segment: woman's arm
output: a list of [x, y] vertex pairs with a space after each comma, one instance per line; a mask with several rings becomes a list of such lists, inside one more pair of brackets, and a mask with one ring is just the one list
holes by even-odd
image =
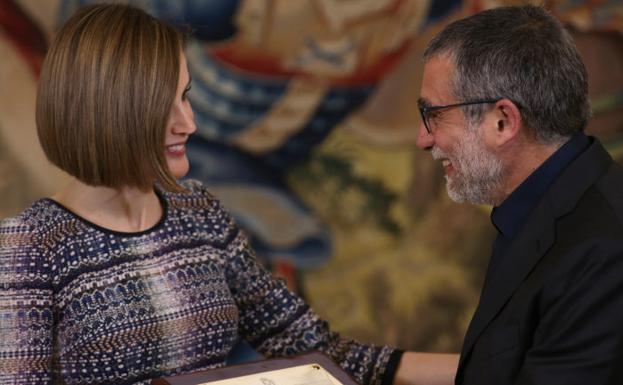
[[[331, 331], [328, 324], [322, 320], [297, 296], [289, 291], [283, 282], [275, 278], [258, 264], [246, 238], [239, 230], [231, 217], [207, 191], [203, 192], [211, 202], [207, 208], [210, 217], [223, 233], [222, 238], [225, 242], [223, 252], [223, 269], [228, 285], [239, 311], [239, 332], [243, 338], [264, 355], [269, 357], [294, 355], [313, 350], [321, 351], [333, 359], [362, 384], [379, 384], [394, 381], [394, 384], [449, 384], [453, 382], [458, 360], [458, 355], [415, 353], [406, 352], [399, 358], [394, 348], [364, 344], [352, 340], [343, 338]], [[396, 364], [399, 364], [397, 371], [393, 371]], [[395, 364], [394, 359], [401, 359]]]
[[29, 227], [14, 219], [0, 220], [0, 384], [44, 384], [51, 383], [52, 332], [53, 328], [52, 293], [49, 265], [40, 254], [38, 243], [32, 240]]
[[394, 357], [398, 359], [393, 348], [359, 343], [350, 339], [343, 338], [329, 328], [328, 323], [319, 318], [304, 301], [290, 291], [282, 280], [276, 279], [258, 263], [245, 235], [239, 230], [233, 220], [214, 198], [206, 211], [213, 225], [223, 233], [219, 238], [223, 241], [220, 261], [230, 293], [237, 306], [239, 319], [238, 328], [241, 337], [265, 357], [279, 357], [290, 356], [312, 351], [320, 351], [328, 356], [363, 385], [380, 385], [384, 379], [393, 380], [394, 374], [390, 365]]

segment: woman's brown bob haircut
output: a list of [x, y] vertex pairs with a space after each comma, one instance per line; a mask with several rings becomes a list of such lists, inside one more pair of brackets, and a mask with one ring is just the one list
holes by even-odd
[[37, 94], [36, 119], [39, 140], [49, 160], [62, 169], [87, 184], [114, 188], [135, 187], [145, 190], [151, 189], [156, 180], [168, 191], [182, 191], [181, 187], [169, 172], [164, 153], [165, 131], [169, 112], [177, 90], [183, 36], [171, 26], [132, 6], [116, 4], [98, 4], [79, 9], [60, 30], [51, 45], [43, 64]]

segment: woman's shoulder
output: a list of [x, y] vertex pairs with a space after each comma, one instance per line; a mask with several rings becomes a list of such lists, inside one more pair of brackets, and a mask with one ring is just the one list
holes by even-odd
[[47, 198], [43, 198], [36, 201], [15, 216], [0, 219], [0, 228], [16, 226], [35, 226], [46, 223], [58, 216], [58, 209], [52, 200]]
[[179, 183], [185, 190], [181, 192], [161, 192], [164, 196], [168, 203], [178, 207], [199, 208], [206, 208], [219, 206], [218, 199], [212, 194], [210, 192], [206, 186], [199, 181], [192, 179], [188, 179]]
[[215, 199], [213, 195], [209, 191], [207, 187], [201, 182], [195, 179], [187, 179], [182, 181], [181, 180], [181, 185], [188, 191], [185, 193], [192, 195], [199, 195], [207, 197], [211, 199]]
[[180, 183], [185, 190], [179, 193], [163, 192], [171, 216], [172, 215], [184, 217], [186, 221], [191, 221], [195, 223], [203, 223], [209, 226], [212, 232], [219, 233], [219, 237], [227, 238], [230, 235], [237, 232], [237, 227], [234, 219], [220, 201], [209, 190], [205, 185], [196, 180], [188, 179]]
[[50, 199], [44, 198], [35, 202], [18, 214], [12, 217], [0, 219], [0, 247], [15, 246], [28, 242], [33, 242], [32, 238], [36, 235], [60, 220], [59, 210]]

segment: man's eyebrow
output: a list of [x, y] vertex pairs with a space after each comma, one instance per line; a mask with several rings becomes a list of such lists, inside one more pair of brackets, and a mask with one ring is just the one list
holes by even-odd
[[430, 102], [425, 98], [421, 97], [419, 97], [417, 101], [417, 105], [420, 107], [426, 107], [430, 106]]

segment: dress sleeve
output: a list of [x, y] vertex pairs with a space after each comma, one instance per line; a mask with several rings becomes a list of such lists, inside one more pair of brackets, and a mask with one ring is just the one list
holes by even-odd
[[243, 338], [262, 354], [268, 357], [287, 356], [314, 350], [320, 351], [329, 356], [363, 385], [389, 384], [393, 379], [397, 361], [400, 357], [401, 352], [390, 347], [368, 345], [344, 338], [330, 330], [328, 323], [322, 320], [296, 295], [289, 291], [283, 280], [275, 278], [258, 263], [245, 235], [237, 227], [229, 215], [221, 208], [224, 226], [227, 230], [226, 256], [224, 269], [230, 290], [237, 304], [239, 312], [239, 330]]
[[52, 290], [49, 264], [41, 253], [40, 242], [35, 242], [30, 228], [16, 219], [8, 219], [0, 222], [0, 384], [51, 384], [51, 364], [53, 332]]

